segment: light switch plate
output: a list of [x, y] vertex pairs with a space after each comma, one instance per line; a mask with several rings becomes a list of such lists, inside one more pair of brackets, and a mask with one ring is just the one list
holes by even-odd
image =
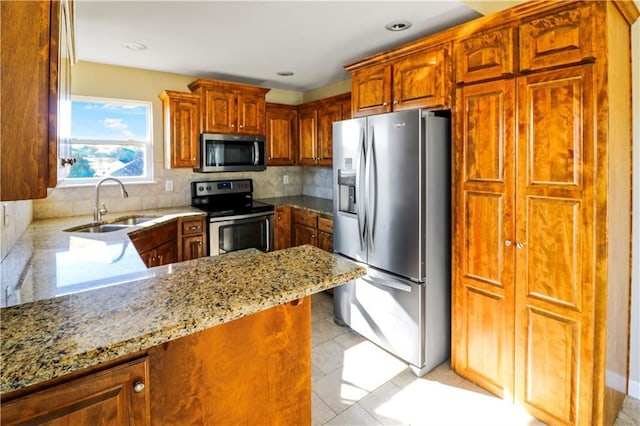
[[284, 175], [283, 178], [283, 184], [289, 184], [289, 177], [288, 175]]
[[165, 191], [168, 192], [172, 192], [174, 187], [173, 184], [173, 180], [166, 180], [165, 183]]

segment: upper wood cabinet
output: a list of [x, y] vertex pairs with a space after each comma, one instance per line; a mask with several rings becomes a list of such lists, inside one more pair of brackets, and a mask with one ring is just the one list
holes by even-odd
[[454, 52], [457, 83], [467, 83], [498, 78], [514, 74], [514, 29], [510, 26], [485, 32], [454, 42]]
[[559, 12], [553, 15], [531, 20], [521, 25], [519, 30], [520, 50], [520, 69], [524, 71], [541, 69], [594, 60], [596, 50], [595, 43], [597, 31], [595, 27], [597, 20], [592, 18], [593, 8], [590, 4], [585, 6]]
[[59, 1], [36, 1], [22, 2], [4, 1], [0, 3], [1, 21], [8, 24], [2, 26], [1, 49], [0, 98], [1, 110], [0, 114], [2, 142], [0, 149], [1, 172], [0, 195], [2, 200], [17, 200], [46, 198], [47, 188], [57, 185], [59, 168], [62, 178], [67, 167], [58, 162], [58, 146], [60, 138], [62, 154], [67, 156], [69, 137], [67, 123], [59, 120], [62, 110], [69, 107], [70, 91], [70, 66], [73, 61], [74, 19], [74, 9], [72, 0]]
[[201, 97], [200, 132], [221, 133], [233, 133], [259, 135], [265, 135], [265, 96], [269, 89], [219, 81], [198, 79], [187, 86]]
[[283, 166], [294, 165], [296, 158], [298, 115], [296, 106], [271, 103], [266, 103], [266, 146], [267, 166]]
[[200, 96], [196, 94], [171, 91], [164, 91], [159, 95], [163, 105], [165, 168], [186, 167], [198, 167], [199, 137]]
[[353, 70], [353, 66], [347, 68], [352, 71], [352, 115], [356, 117], [412, 108], [430, 108], [445, 107], [450, 105], [450, 44], [447, 43], [433, 48], [422, 49], [396, 59]]
[[351, 94], [347, 93], [300, 105], [298, 111], [298, 164], [302, 165], [330, 167], [332, 165], [333, 145], [332, 125], [336, 121], [351, 118], [351, 112], [347, 105], [350, 104]]
[[149, 374], [148, 359], [144, 358], [128, 362], [47, 388], [43, 390], [30, 393], [16, 399], [2, 402], [2, 421], [4, 425], [44, 424], [91, 425], [103, 424], [132, 425], [150, 425], [151, 402], [149, 395]]

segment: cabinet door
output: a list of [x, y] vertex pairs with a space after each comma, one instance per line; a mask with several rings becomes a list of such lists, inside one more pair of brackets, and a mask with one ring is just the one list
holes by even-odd
[[514, 45], [513, 28], [507, 27], [475, 35], [455, 43], [454, 52], [456, 67], [456, 83], [480, 81], [514, 74]]
[[352, 117], [352, 108], [351, 104], [352, 100], [350, 95], [343, 100], [338, 103], [340, 103], [341, 111], [341, 120], [345, 120], [353, 118]]
[[176, 240], [171, 240], [161, 245], [156, 248], [156, 253], [157, 265], [164, 265], [177, 262], [178, 261]]
[[456, 95], [458, 116], [456, 134], [459, 141], [454, 152], [453, 250], [452, 333], [457, 338], [452, 340], [452, 365], [456, 372], [507, 400], [513, 397], [514, 309], [514, 252], [515, 236], [514, 205], [515, 83], [513, 79], [468, 86], [459, 90]]
[[237, 101], [237, 96], [232, 92], [223, 88], [204, 88], [204, 97], [202, 131], [214, 133], [236, 133]]
[[2, 403], [2, 425], [29, 424], [94, 425], [103, 424], [126, 425], [150, 425], [150, 403], [148, 385], [148, 364], [147, 357], [137, 360], [36, 392], [14, 400]]
[[317, 246], [317, 229], [304, 225], [298, 223], [294, 223], [293, 230], [294, 235], [293, 236], [294, 241], [293, 246], [297, 246], [307, 244]]
[[333, 164], [332, 160], [333, 150], [332, 136], [333, 132], [333, 122], [341, 120], [341, 108], [338, 103], [324, 105], [319, 111], [318, 116], [317, 164], [320, 166], [325, 166], [329, 167]]
[[204, 238], [202, 234], [188, 236], [182, 237], [182, 247], [181, 260], [184, 261], [188, 260], [195, 259], [205, 256], [205, 251]]
[[237, 132], [245, 134], [264, 135], [265, 131], [264, 119], [265, 113], [265, 99], [264, 95], [258, 95], [247, 93], [238, 93], [237, 98]]
[[592, 18], [593, 6], [586, 6], [564, 11], [548, 16], [527, 22], [520, 26], [520, 70], [536, 70], [561, 65], [566, 65], [595, 59], [596, 49], [595, 42], [597, 37], [595, 27], [599, 20]]
[[317, 150], [317, 118], [318, 116], [317, 111], [314, 107], [313, 109], [300, 109], [298, 116], [298, 165], [316, 165]]
[[279, 250], [291, 247], [291, 208], [287, 206], [278, 206], [275, 211], [275, 215], [276, 225], [275, 223], [274, 249]]
[[594, 261], [596, 250], [594, 243], [594, 197], [595, 155], [593, 75], [590, 65], [571, 69], [532, 75], [518, 79], [518, 114], [519, 124], [517, 152], [518, 164], [516, 218], [516, 346], [516, 399], [534, 416], [549, 424], [589, 424], [592, 418], [594, 367]]
[[318, 231], [318, 247], [324, 250], [329, 252], [333, 252], [333, 234], [328, 233], [324, 232]]
[[266, 104], [266, 124], [267, 166], [272, 166], [295, 165], [295, 151], [297, 143], [297, 111], [294, 106], [274, 104]]
[[194, 94], [164, 91], [160, 96], [163, 102], [164, 135], [165, 151], [165, 168], [189, 168], [196, 167], [198, 163], [199, 139], [199, 127], [198, 122], [200, 114], [200, 97]]
[[393, 64], [393, 110], [434, 107], [444, 106], [448, 104], [448, 85], [449, 77], [447, 73], [446, 59], [448, 53], [446, 47], [440, 47], [435, 49], [417, 52], [398, 61]]
[[391, 80], [392, 76], [391, 71], [391, 65], [384, 64], [382, 65], [376, 65], [359, 70], [352, 74], [352, 114], [354, 118], [357, 117], [387, 112], [391, 111]]

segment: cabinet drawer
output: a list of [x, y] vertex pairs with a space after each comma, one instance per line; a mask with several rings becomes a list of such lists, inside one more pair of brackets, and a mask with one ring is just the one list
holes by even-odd
[[132, 236], [131, 237], [131, 241], [139, 253], [142, 253], [153, 248], [155, 248], [162, 244], [177, 239], [177, 227], [176, 220], [175, 220], [159, 226], [139, 231]]
[[520, 64], [521, 70], [533, 70], [594, 60], [595, 50], [594, 44], [595, 22], [592, 18], [593, 6], [582, 7], [564, 11], [545, 17], [526, 22], [520, 26]]
[[313, 228], [317, 228], [318, 218], [318, 214], [304, 210], [299, 209], [295, 209], [293, 213], [293, 219], [294, 223], [302, 224]]
[[333, 233], [333, 221], [331, 218], [323, 217], [318, 217], [318, 230], [331, 234]]
[[456, 69], [456, 83], [473, 82], [491, 79], [513, 74], [514, 69], [513, 50], [513, 28], [502, 28], [473, 36], [455, 43], [454, 50]]
[[186, 235], [199, 234], [203, 233], [204, 226], [203, 221], [200, 217], [199, 219], [185, 220], [182, 221], [181, 229], [182, 235]]

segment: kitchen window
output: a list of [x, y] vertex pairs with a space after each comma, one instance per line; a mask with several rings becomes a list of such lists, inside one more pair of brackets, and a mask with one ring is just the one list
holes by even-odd
[[116, 177], [125, 183], [144, 182], [153, 182], [152, 102], [144, 101], [74, 96], [71, 103], [70, 121], [71, 155], [76, 161], [70, 168], [61, 186], [74, 186], [94, 184], [100, 179], [109, 176]]

